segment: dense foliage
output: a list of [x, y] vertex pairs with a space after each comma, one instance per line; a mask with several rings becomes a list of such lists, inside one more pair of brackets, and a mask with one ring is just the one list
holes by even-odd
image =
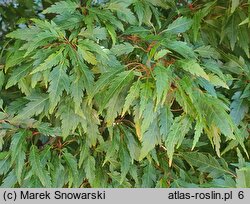
[[[2, 187], [250, 187], [249, 137], [250, 71], [249, 49], [250, 41], [250, 2], [246, 0], [195, 1], [175, 0], [103, 0], [89, 1], [70, 0], [58, 2], [47, 8], [41, 6], [31, 12], [35, 18], [25, 19], [9, 28], [21, 27], [4, 36], [0, 58], [0, 159], [0, 183]], [[39, 8], [44, 8], [41, 14]]]

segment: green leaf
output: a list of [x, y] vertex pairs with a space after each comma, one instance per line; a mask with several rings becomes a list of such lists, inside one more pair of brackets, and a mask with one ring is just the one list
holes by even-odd
[[106, 27], [108, 32], [111, 37], [113, 44], [113, 46], [116, 44], [117, 38], [116, 32], [114, 27], [112, 25], [108, 24], [106, 24]]
[[0, 175], [1, 175], [5, 174], [5, 176], [11, 167], [11, 163], [10, 159], [6, 156], [6, 158], [2, 159], [4, 158], [1, 158], [0, 163]]
[[59, 1], [61, 2], [57, 2], [48, 8], [43, 11], [43, 14], [51, 13], [62, 14], [66, 12], [71, 14], [75, 11], [77, 7], [78, 7], [80, 6], [76, 3], [72, 1]]
[[203, 10], [198, 10], [198, 11], [194, 13], [193, 19], [192, 32], [193, 30], [194, 40], [196, 43], [198, 36], [201, 26], [202, 19], [204, 16], [203, 12], [201, 11]]
[[[65, 100], [69, 103], [64, 103], [60, 105], [56, 114], [56, 117], [60, 117], [61, 121], [61, 124], [62, 136], [65, 140], [71, 133], [72, 135], [72, 131], [76, 131], [75, 130], [80, 122], [86, 122], [83, 117], [80, 116], [75, 114], [74, 109], [73, 107], [72, 109], [72, 102], [69, 102], [68, 98], [67, 100]], [[86, 127], [86, 124], [85, 125]]]
[[40, 29], [37, 27], [33, 26], [29, 28], [18, 29], [6, 35], [6, 37], [18, 39], [27, 41], [31, 41], [29, 40], [32, 39], [40, 33]]
[[136, 140], [134, 135], [127, 129], [123, 128], [123, 129], [125, 136], [125, 140], [127, 145], [127, 149], [128, 148], [131, 159], [131, 163], [133, 163], [133, 159], [134, 160], [138, 161], [139, 160], [140, 152], [140, 148], [138, 142]]
[[125, 103], [123, 107], [122, 116], [128, 111], [130, 106], [132, 105], [133, 101], [135, 101], [138, 97], [139, 99], [140, 87], [140, 83], [141, 83], [138, 79], [137, 81], [133, 83], [133, 84], [130, 88], [128, 95], [126, 96]]
[[234, 125], [231, 118], [227, 112], [229, 109], [227, 105], [222, 101], [213, 97], [209, 97], [207, 96], [203, 98], [201, 102], [203, 103], [202, 108], [207, 116], [206, 118], [207, 120], [207, 124], [212, 125], [214, 124], [215, 125], [219, 128], [222, 134], [231, 139], [234, 139], [235, 137], [233, 133], [234, 129]]
[[10, 103], [8, 107], [6, 107], [6, 111], [11, 114], [15, 114], [16, 113], [24, 108], [28, 101], [24, 98], [19, 98], [14, 101]]
[[66, 163], [69, 170], [69, 186], [71, 186], [73, 182], [73, 185], [74, 183], [73, 187], [79, 187], [76, 185], [80, 182], [78, 180], [79, 176], [79, 172], [78, 171], [76, 158], [71, 154], [67, 152], [64, 152], [63, 155], [63, 157]]
[[246, 55], [247, 55], [248, 59], [249, 57], [250, 59], [249, 46], [250, 41], [247, 36], [248, 36], [248, 31], [249, 31], [247, 26], [240, 26], [239, 29], [238, 42], [240, 47], [244, 50]]
[[96, 27], [92, 29], [88, 28], [87, 29], [83, 28], [79, 34], [80, 35], [90, 39], [97, 40], [97, 39], [102, 40], [108, 39], [107, 38], [107, 32], [105, 28], [103, 27]]
[[2, 186], [1, 184], [1, 188], [13, 188], [17, 182], [17, 178], [14, 170], [13, 169], [3, 181]]
[[165, 142], [165, 145], [167, 150], [167, 154], [169, 158], [169, 166], [171, 166], [173, 158], [173, 156], [175, 148], [176, 145], [180, 146], [185, 136], [188, 132], [191, 127], [191, 121], [189, 117], [185, 115], [183, 115], [175, 118], [172, 126]]
[[240, 124], [240, 123], [248, 112], [249, 108], [249, 104], [243, 99], [239, 98], [241, 97], [241, 92], [236, 92], [233, 97], [233, 101], [230, 106], [231, 112], [230, 110], [230, 115], [237, 126], [238, 125]]
[[141, 186], [143, 188], [150, 188], [154, 187], [154, 184], [156, 180], [156, 170], [152, 164], [148, 162], [147, 162], [145, 167], [143, 169], [142, 183]]
[[78, 163], [78, 167], [80, 168], [85, 160], [87, 159], [88, 156], [89, 158], [89, 154], [90, 154], [88, 145], [86, 145], [85, 142], [82, 146], [80, 154], [80, 157]]
[[[9, 155], [9, 152], [5, 151], [1, 151], [0, 154], [0, 160], [3, 160], [8, 159]], [[2, 174], [1, 172], [0, 174]]]
[[203, 47], [196, 48], [194, 51], [198, 53], [201, 57], [208, 58], [218, 59], [220, 58], [220, 54], [219, 51], [218, 53], [216, 49], [210, 46], [201, 46]]
[[17, 68], [11, 73], [11, 77], [9, 78], [5, 88], [7, 89], [13, 86], [18, 83], [21, 79], [28, 75], [28, 73], [32, 70], [32, 66], [27, 64], [22, 66], [21, 66]]
[[165, 47], [172, 51], [176, 52], [185, 58], [189, 59], [192, 58], [190, 59], [195, 59], [196, 57], [196, 55], [192, 48], [185, 42], [181, 41], [167, 41], [162, 43]]
[[167, 29], [162, 32], [169, 32], [175, 34], [182, 33], [186, 31], [191, 27], [192, 23], [192, 19], [189, 19], [185, 17], [180, 17], [178, 18], [169, 25]]
[[242, 21], [239, 25], [240, 26], [246, 24], [250, 23], [249, 22], [249, 18], [246, 18], [246, 19]]
[[239, 32], [239, 29], [235, 29], [233, 28], [237, 28], [239, 23], [240, 23], [239, 20], [235, 14], [233, 14], [229, 20], [229, 22], [230, 26], [226, 27], [225, 31], [224, 31], [228, 38], [230, 42], [231, 51], [232, 50], [234, 50], [237, 40]]
[[104, 50], [102, 46], [101, 46], [97, 43], [92, 40], [88, 39], [84, 39], [84, 40], [79, 41], [79, 45], [80, 47], [84, 47], [84, 49], [86, 49], [97, 54], [98, 55], [102, 56], [104, 58], [109, 59], [109, 57], [108, 57], [106, 52]]
[[220, 86], [224, 88], [229, 89], [228, 85], [220, 78], [218, 76], [211, 74], [207, 75], [209, 76], [209, 79], [210, 83], [214, 85], [215, 86]]
[[19, 65], [27, 59], [25, 58], [24, 57], [25, 51], [21, 50], [16, 50], [18, 48], [15, 48], [14, 50], [13, 48], [13, 52], [15, 50], [15, 52], [14, 53], [9, 55], [6, 60], [5, 69], [6, 73], [7, 71], [10, 67], [15, 67], [13, 66]]
[[200, 121], [199, 120], [196, 122], [195, 129], [195, 133], [193, 142], [192, 149], [193, 150], [199, 140], [199, 139], [201, 136], [204, 126], [204, 124]]
[[87, 48], [83, 46], [79, 45], [78, 47], [78, 51], [82, 56], [85, 61], [93, 65], [96, 65], [97, 63], [97, 61], [95, 55], [91, 52], [88, 51], [88, 48]]
[[23, 169], [26, 156], [25, 154], [26, 148], [26, 139], [29, 135], [30, 134], [26, 131], [22, 130], [13, 135], [10, 148], [11, 152], [11, 161], [12, 165], [14, 163], [16, 164], [15, 167], [17, 179], [19, 183], [20, 184], [21, 184], [21, 180], [22, 172]]
[[108, 72], [103, 73], [92, 88], [92, 89], [89, 95], [89, 101], [91, 101], [96, 94], [102, 90], [100, 89], [102, 89], [109, 85], [110, 81], [113, 80], [116, 75], [122, 71], [123, 71], [124, 68], [118, 68], [113, 71], [114, 70], [112, 70]]
[[111, 50], [116, 56], [120, 56], [124, 54], [126, 54], [126, 55], [130, 53], [134, 50], [134, 46], [129, 43], [126, 42], [122, 44], [114, 45], [112, 46]]
[[142, 148], [140, 154], [139, 160], [141, 160], [156, 146], [154, 145], [160, 144], [161, 139], [158, 124], [157, 122], [153, 122], [149, 127], [147, 131], [143, 134], [142, 139]]
[[67, 50], [69, 51], [69, 55], [71, 62], [74, 67], [74, 74], [77, 74], [77, 78], [78, 77], [83, 79], [81, 80], [84, 85], [84, 87], [89, 95], [91, 94], [91, 90], [93, 86], [94, 80], [94, 76], [90, 69], [89, 68], [84, 62], [84, 60], [73, 48], [69, 47], [71, 49]]
[[208, 80], [209, 80], [209, 77], [204, 70], [196, 61], [197, 60], [179, 60], [178, 63], [183, 69], [189, 72], [194, 75], [202, 77]]
[[48, 102], [48, 95], [44, 94], [34, 94], [26, 98], [30, 101], [30, 102], [26, 104], [25, 108], [22, 109], [20, 113], [16, 116], [16, 119], [27, 118], [29, 118], [34, 115], [38, 115], [43, 112]]
[[[219, 178], [220, 176], [227, 175], [231, 175], [235, 176], [228, 167], [228, 166], [223, 165], [222, 166], [218, 160], [209, 154], [207, 157], [205, 154], [204, 154], [196, 152], [186, 152], [181, 154], [184, 159], [192, 166], [198, 167], [198, 169], [199, 171], [209, 173], [209, 177], [214, 178]], [[223, 162], [225, 165], [225, 161], [223, 160], [220, 161]]]
[[95, 176], [95, 158], [93, 156], [89, 156], [86, 158], [85, 165], [85, 170], [86, 176], [91, 186], [92, 185], [94, 184]]
[[51, 181], [50, 177], [48, 173], [42, 165], [38, 150], [36, 146], [32, 145], [32, 146], [30, 150], [30, 154], [29, 159], [33, 174], [37, 176], [41, 182], [43, 186], [48, 188], [51, 187]]
[[23, 58], [27, 57], [29, 55], [36, 49], [39, 47], [41, 47], [47, 45], [48, 43], [49, 42], [57, 39], [58, 35], [57, 31], [56, 33], [45, 31], [39, 33], [36, 38], [32, 38], [29, 42], [25, 43], [20, 49], [21, 50], [26, 50], [25, 55], [24, 53]]
[[163, 49], [161, 50], [154, 55], [154, 60], [158, 60], [162, 58], [169, 53], [173, 53], [172, 52], [166, 49]]
[[131, 164], [131, 159], [129, 153], [126, 148], [124, 144], [121, 144], [120, 148], [119, 155], [121, 166], [121, 177], [120, 184], [122, 184], [124, 180], [125, 179], [127, 174], [129, 171]]
[[142, 112], [142, 118], [141, 129], [141, 133], [143, 134], [147, 131], [148, 131], [150, 124], [153, 123], [153, 122], [157, 115], [155, 111], [154, 110], [154, 105], [152, 101], [150, 100], [145, 104], [145, 108]]
[[219, 128], [217, 127], [213, 124], [209, 129], [210, 129], [210, 131], [206, 133], [210, 136], [209, 137], [213, 139], [213, 144], [215, 145], [215, 149], [218, 156], [220, 157], [220, 149], [221, 137]]
[[19, 184], [21, 184], [22, 181], [21, 180], [22, 174], [24, 167], [26, 156], [25, 152], [23, 151], [25, 150], [21, 151], [20, 151], [17, 158], [16, 163], [16, 173], [17, 179]]
[[117, 75], [111, 82], [111, 84], [108, 90], [104, 99], [101, 104], [100, 109], [101, 110], [102, 110], [106, 107], [107, 103], [111, 100], [114, 95], [118, 93], [123, 89], [125, 85], [129, 84], [133, 79], [134, 78], [134, 74], [132, 70], [128, 71], [124, 71], [118, 74]]
[[85, 111], [86, 118], [88, 118], [86, 122], [84, 121], [82, 121], [82, 125], [83, 127], [86, 123], [87, 121], [87, 127], [85, 131], [86, 131], [87, 137], [87, 144], [90, 146], [88, 147], [95, 146], [98, 138], [99, 140], [100, 138], [100, 134], [99, 130], [100, 124], [100, 120], [99, 122], [97, 111], [96, 111], [91, 108], [85, 103], [84, 104], [85, 106], [83, 108]]
[[55, 162], [54, 167], [54, 169], [52, 173], [51, 172], [52, 182], [52, 186], [53, 188], [57, 188], [60, 187], [61, 189], [64, 185], [65, 172], [65, 168], [64, 167], [61, 163], [61, 159], [57, 159]]
[[[141, 117], [143, 112], [144, 112], [147, 106], [149, 107], [153, 107], [152, 106], [153, 100], [152, 102], [153, 95], [152, 90], [153, 84], [147, 81], [146, 83], [141, 83], [140, 99], [140, 103], [139, 116]], [[147, 111], [153, 111], [153, 109], [152, 108]], [[148, 120], [151, 120], [151, 118], [148, 118]], [[152, 104], [149, 104], [150, 103]]]
[[24, 149], [23, 149], [26, 142], [25, 140], [29, 135], [29, 133], [27, 131], [21, 130], [20, 131], [16, 133], [12, 136], [11, 145], [10, 143], [11, 159], [11, 163], [15, 163], [13, 162], [16, 161], [19, 154], [23, 152]]
[[236, 186], [238, 188], [249, 188], [250, 186], [250, 181], [249, 183], [250, 175], [249, 177], [250, 173], [250, 168], [248, 167], [244, 168], [238, 170], [237, 168], [236, 173], [237, 173]]
[[159, 117], [159, 121], [160, 133], [163, 141], [166, 141], [168, 135], [173, 122], [173, 115], [171, 111], [169, 106], [164, 106], [160, 109], [160, 113], [158, 117]]
[[[117, 165], [116, 156], [117, 158], [117, 151], [119, 147], [119, 143], [117, 141], [118, 138], [115, 138], [111, 141], [109, 141], [105, 144], [107, 144], [106, 148], [108, 148], [104, 151], [106, 152], [105, 158], [102, 165], [103, 166], [108, 162], [113, 166], [115, 165], [113, 164], [115, 161]], [[114, 135], [117, 136], [118, 136], [119, 132], [119, 130], [118, 132], [116, 128], [114, 131]]]
[[35, 129], [36, 127], [39, 132], [40, 133], [46, 136], [55, 137], [62, 134], [61, 133], [61, 132], [59, 127], [51, 127], [53, 126], [49, 123], [39, 122], [33, 125], [33, 126]]
[[66, 74], [66, 70], [67, 66], [64, 65], [66, 64], [59, 64], [59, 66], [55, 67], [51, 72], [49, 76], [50, 85], [48, 90], [49, 94], [49, 98], [50, 106], [49, 112], [51, 113], [55, 110], [54, 109], [60, 100], [61, 97], [64, 90], [66, 90], [66, 92], [69, 92], [70, 83], [68, 75]]
[[112, 2], [108, 5], [107, 9], [109, 9], [113, 11], [117, 11], [118, 15], [118, 19], [119, 18], [124, 21], [127, 22], [128, 22], [133, 25], [134, 23], [135, 25], [136, 19], [134, 15], [129, 8], [126, 7], [128, 7], [130, 3], [128, 2], [122, 1], [124, 2], [120, 1], [122, 2], [117, 1], [119, 2]]
[[[116, 119], [118, 115], [119, 116], [122, 111], [122, 107], [124, 103], [125, 97], [125, 93], [121, 91], [114, 94], [111, 99], [107, 104], [106, 106], [107, 114], [106, 112], [106, 117], [105, 121], [106, 121], [108, 127], [112, 126], [114, 124], [115, 120], [115, 117]], [[125, 86], [124, 89], [126, 88]], [[101, 96], [100, 99], [102, 98]]]
[[139, 26], [141, 26], [143, 21], [144, 13], [145, 13], [144, 4], [142, 2], [138, 1], [137, 0], [134, 4], [134, 9], [139, 21]]
[[239, 6], [240, 2], [239, 0], [231, 0], [232, 3], [231, 8], [231, 13], [235, 13], [234, 12], [238, 6]]
[[150, 10], [150, 5], [145, 5], [145, 10], [143, 18], [143, 23], [144, 23], [148, 26], [152, 26], [152, 22], [151, 22], [153, 14], [152, 13], [151, 8]]
[[155, 76], [156, 82], [156, 92], [157, 100], [156, 104], [157, 106], [160, 102], [162, 104], [166, 99], [168, 91], [169, 91], [171, 80], [172, 71], [171, 66], [167, 67], [160, 66], [156, 66], [153, 71]]
[[[223, 178], [213, 179], [213, 181], [207, 185], [209, 186], [207, 187], [211, 187], [212, 186], [216, 188], [236, 188], [236, 184], [234, 180], [234, 179], [227, 175], [224, 175]], [[206, 187], [206, 183], [204, 186]]]
[[246, 163], [245, 160], [242, 155], [239, 149], [237, 148], [238, 163], [238, 167], [240, 168], [236, 169], [237, 178], [236, 176], [236, 187], [239, 188], [249, 188], [250, 186], [250, 167], [249, 163]]
[[63, 59], [64, 57], [62, 53], [63, 49], [61, 49], [55, 53], [51, 54], [46, 60], [32, 71], [31, 74], [36, 74], [34, 73], [40, 72], [45, 70], [50, 69], [55, 66], [59, 64], [59, 63], [64, 60]]
[[82, 80], [75, 74], [71, 78], [70, 92], [71, 95], [75, 104], [75, 113], [81, 115], [79, 116], [83, 116], [83, 111], [81, 110], [81, 106], [84, 94], [84, 84]]

